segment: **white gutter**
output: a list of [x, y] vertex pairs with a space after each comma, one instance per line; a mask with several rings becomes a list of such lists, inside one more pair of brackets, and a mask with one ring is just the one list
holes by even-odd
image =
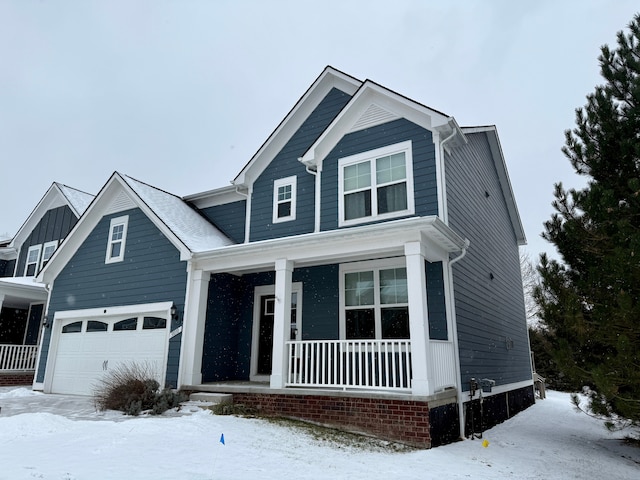
[[[311, 169], [310, 166], [305, 164], [305, 170], [310, 174], [314, 175], [315, 179], [315, 187], [314, 210], [314, 233], [318, 233], [320, 230], [320, 219], [321, 185], [321, 169], [317, 165], [316, 170]], [[301, 158], [298, 160], [301, 161]]]

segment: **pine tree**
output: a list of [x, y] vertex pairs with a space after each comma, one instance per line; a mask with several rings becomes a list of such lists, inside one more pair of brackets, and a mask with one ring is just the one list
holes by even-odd
[[534, 292], [554, 360], [561, 373], [574, 385], [584, 385], [592, 388], [590, 408], [593, 413], [610, 417], [620, 416], [640, 424], [640, 13], [629, 24], [628, 32], [622, 31], [617, 34], [617, 48], [602, 47], [599, 59], [601, 74], [605, 82], [587, 97], [587, 104], [576, 112], [576, 128], [565, 133], [566, 142], [563, 151], [577, 173], [587, 178], [586, 188], [565, 190], [561, 184], [555, 185], [554, 215], [545, 225], [544, 238], [554, 244], [563, 261], [559, 262], [541, 254], [539, 269], [542, 282]]

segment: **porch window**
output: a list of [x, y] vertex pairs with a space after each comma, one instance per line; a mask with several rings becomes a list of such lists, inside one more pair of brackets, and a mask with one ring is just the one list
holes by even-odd
[[411, 141], [401, 143], [345, 158], [339, 160], [339, 222], [341, 226], [394, 217], [414, 213]]
[[105, 263], [110, 263], [122, 261], [124, 257], [128, 220], [128, 215], [111, 219], [109, 233]]
[[29, 247], [25, 267], [24, 276], [29, 277], [35, 276], [39, 264], [40, 258], [40, 254], [42, 245], [36, 245]]
[[344, 270], [342, 278], [343, 287], [342, 292], [344, 311], [344, 321], [341, 327], [345, 339], [409, 339], [409, 333], [408, 296], [406, 267], [388, 265], [386, 261], [367, 270], [351, 271]]
[[274, 181], [273, 206], [273, 223], [295, 220], [296, 216], [296, 192], [297, 176], [292, 176], [287, 178], [279, 179]]

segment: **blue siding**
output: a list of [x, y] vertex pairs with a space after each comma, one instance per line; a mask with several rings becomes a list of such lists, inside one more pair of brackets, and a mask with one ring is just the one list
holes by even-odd
[[38, 338], [43, 316], [44, 308], [44, 304], [32, 304], [29, 315], [24, 343], [27, 345], [37, 345]]
[[0, 260], [0, 277], [12, 277], [14, 272], [16, 261], [17, 260]]
[[246, 201], [238, 201], [226, 204], [209, 207], [201, 210], [201, 213], [211, 221], [215, 226], [236, 243], [244, 243], [245, 231]]
[[454, 149], [452, 155], [446, 158], [447, 197], [450, 227], [471, 241], [467, 256], [453, 266], [453, 278], [461, 368], [462, 384], [467, 385], [470, 377], [495, 379], [498, 385], [523, 381], [531, 379], [529, 350], [517, 240], [513, 230], [485, 134], [467, 134], [469, 143], [465, 146]]
[[[51, 294], [48, 315], [52, 319], [56, 311], [61, 311], [171, 301], [178, 307], [180, 319], [184, 308], [187, 276], [186, 262], [180, 261], [179, 252], [143, 213], [137, 208], [103, 217], [55, 280]], [[123, 215], [129, 215], [124, 261], [108, 264], [104, 264], [110, 220]], [[167, 385], [175, 386], [178, 371], [175, 359], [179, 351], [180, 336], [175, 336], [170, 343], [167, 376]], [[46, 328], [42, 343], [42, 353], [36, 381], [44, 381], [45, 365], [49, 347], [51, 330]]]
[[415, 211], [417, 216], [438, 215], [438, 202], [435, 157], [435, 148], [431, 132], [405, 119], [400, 119], [388, 123], [345, 135], [324, 160], [322, 173], [321, 230], [330, 230], [338, 228], [338, 160], [342, 158], [409, 140], [412, 140]]
[[442, 262], [433, 262], [435, 263], [426, 262], [427, 301], [429, 326], [429, 338], [435, 340], [448, 340], [445, 295]]
[[47, 242], [64, 239], [78, 220], [68, 206], [62, 206], [57, 208], [49, 210], [44, 214], [38, 223], [20, 247], [16, 276], [23, 276], [27, 254], [30, 246], [41, 245]]
[[[306, 172], [305, 168], [298, 160], [313, 143], [351, 98], [348, 94], [334, 88], [326, 96], [287, 143], [255, 182], [253, 188], [250, 240], [254, 241], [312, 232], [314, 227], [315, 176]], [[297, 197], [296, 220], [282, 223], [272, 224], [273, 204], [273, 184], [274, 180], [296, 175], [297, 179]]]

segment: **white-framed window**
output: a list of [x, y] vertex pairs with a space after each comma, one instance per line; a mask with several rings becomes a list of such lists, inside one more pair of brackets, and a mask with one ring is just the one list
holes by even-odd
[[40, 262], [40, 266], [39, 269], [43, 268], [48, 262], [55, 251], [58, 245], [58, 240], [45, 243], [42, 250], [42, 254]]
[[412, 214], [415, 212], [414, 203], [412, 161], [412, 145], [410, 140], [340, 159], [338, 164], [339, 190], [339, 226], [345, 226]]
[[407, 276], [406, 264], [402, 259], [386, 259], [378, 261], [344, 264], [340, 266], [340, 335], [342, 339], [410, 339]]
[[296, 193], [297, 177], [295, 176], [279, 179], [274, 181], [273, 202], [273, 223], [295, 220], [296, 216]]
[[124, 258], [128, 221], [128, 215], [111, 219], [105, 261], [105, 263], [110, 263], [122, 261]]
[[24, 272], [24, 276], [29, 277], [35, 276], [38, 270], [40, 260], [40, 256], [42, 245], [34, 245], [29, 247], [27, 254]]

